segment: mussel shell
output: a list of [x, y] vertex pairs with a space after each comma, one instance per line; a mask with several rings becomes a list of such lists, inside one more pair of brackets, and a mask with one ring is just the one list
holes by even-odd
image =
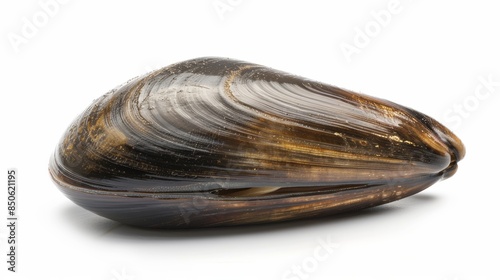
[[426, 115], [394, 103], [342, 89], [254, 64], [223, 58], [200, 58], [172, 65], [134, 79], [98, 99], [70, 125], [51, 159], [49, 169], [53, 179], [63, 193], [80, 206], [105, 217], [131, 225], [165, 228], [203, 227], [261, 223], [325, 215], [384, 204], [419, 192], [441, 179], [449, 177], [456, 171], [457, 163], [465, 154], [464, 146], [456, 136], [441, 124]]

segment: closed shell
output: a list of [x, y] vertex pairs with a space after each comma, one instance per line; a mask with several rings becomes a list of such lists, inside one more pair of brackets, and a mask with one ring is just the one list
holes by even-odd
[[98, 99], [70, 125], [51, 159], [49, 169], [51, 176], [62, 192], [77, 204], [102, 216], [131, 225], [162, 228], [205, 227], [263, 223], [326, 215], [384, 204], [419, 192], [441, 179], [450, 177], [456, 171], [457, 163], [465, 154], [464, 146], [458, 138], [440, 123], [425, 115], [400, 105], [246, 62], [217, 58], [200, 58], [175, 64], [134, 79]]

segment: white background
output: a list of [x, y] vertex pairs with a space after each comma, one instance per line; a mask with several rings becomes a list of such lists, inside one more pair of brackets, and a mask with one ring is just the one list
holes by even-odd
[[[498, 133], [500, 86], [498, 82], [487, 91], [480, 79], [500, 81], [500, 10], [495, 1], [458, 1], [402, 0], [391, 5], [389, 0], [363, 1], [243, 1], [232, 0], [178, 1], [69, 1], [43, 8], [49, 0], [4, 1], [0, 4], [1, 138], [1, 167], [0, 216], [6, 216], [6, 169], [13, 166], [19, 170], [18, 209], [18, 274], [9, 273], [5, 262], [7, 229], [3, 221], [0, 227], [1, 279], [217, 279], [422, 279], [433, 280], [500, 279], [498, 267], [500, 250], [498, 160]], [[60, 193], [51, 181], [47, 171], [48, 160], [62, 134], [74, 118], [96, 98], [130, 78], [169, 64], [201, 56], [230, 57], [256, 63], [397, 102], [432, 116], [454, 130], [467, 146], [467, 154], [454, 178], [438, 183], [420, 194], [388, 205], [349, 215], [274, 225], [186, 231], [159, 231], [131, 228], [97, 216], [78, 207]], [[391, 11], [391, 18], [379, 23], [374, 19], [381, 10]], [[357, 52], [347, 57], [340, 47], [345, 45], [357, 46]], [[324, 242], [335, 244], [328, 251], [321, 247]], [[359, 35], [367, 29], [370, 37]]]

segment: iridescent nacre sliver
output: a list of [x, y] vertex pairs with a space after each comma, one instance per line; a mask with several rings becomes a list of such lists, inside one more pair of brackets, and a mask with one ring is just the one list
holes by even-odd
[[327, 215], [375, 206], [403, 198], [421, 191], [438, 181], [454, 174], [459, 160], [463, 158], [465, 150], [460, 140], [444, 126], [426, 115], [397, 104], [296, 76], [259, 65], [224, 58], [200, 58], [175, 64], [134, 79], [98, 99], [71, 124], [55, 151], [49, 166], [51, 176], [62, 192], [77, 204], [97, 214], [126, 224], [161, 228], [210, 227], [273, 222]]

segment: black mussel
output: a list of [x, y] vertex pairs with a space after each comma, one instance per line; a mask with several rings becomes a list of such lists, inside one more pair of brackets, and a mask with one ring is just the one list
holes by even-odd
[[444, 126], [426, 115], [394, 103], [303, 78], [255, 64], [223, 58], [200, 58], [172, 65], [134, 79], [99, 98], [71, 124], [51, 158], [49, 169], [53, 179], [63, 193], [77, 204], [99, 215], [130, 225], [161, 228], [209, 227], [273, 222], [327, 215], [380, 205], [418, 193], [438, 181], [454, 174], [465, 152], [462, 142]]

